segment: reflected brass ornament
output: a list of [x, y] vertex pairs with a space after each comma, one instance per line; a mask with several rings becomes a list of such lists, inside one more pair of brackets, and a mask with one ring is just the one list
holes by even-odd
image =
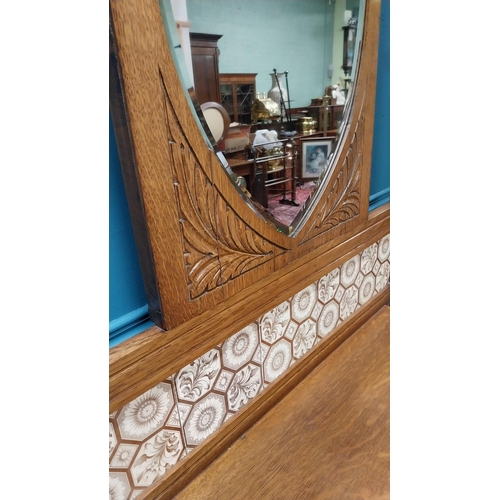
[[278, 104], [269, 98], [263, 98], [253, 101], [251, 111], [251, 119], [253, 123], [263, 120], [267, 120], [280, 117], [280, 108]]
[[301, 132], [306, 133], [311, 133], [316, 131], [317, 125], [317, 121], [311, 116], [305, 116], [299, 118], [299, 128]]

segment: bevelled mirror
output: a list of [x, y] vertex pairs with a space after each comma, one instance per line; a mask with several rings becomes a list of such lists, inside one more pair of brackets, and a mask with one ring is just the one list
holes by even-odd
[[[159, 0], [167, 36], [182, 84], [187, 91], [202, 135], [218, 157], [222, 169], [230, 178], [239, 194], [250, 206], [253, 211], [282, 233], [292, 236], [315, 202], [319, 186], [333, 165], [335, 154], [350, 108], [352, 82], [355, 77], [364, 18], [364, 0], [254, 1], [251, 9], [244, 0], [221, 3], [215, 0]], [[220, 106], [230, 126], [222, 140], [213, 139], [222, 118], [214, 119], [201, 108], [210, 104]], [[347, 52], [349, 56], [349, 68], [345, 67]]]
[[[318, 259], [362, 229], [368, 218], [369, 192], [378, 37], [379, 3], [372, 0], [315, 0], [232, 2], [201, 0], [174, 1], [166, 0], [110, 0], [110, 102], [151, 319], [165, 331], [200, 317], [201, 313], [235, 303], [244, 303], [250, 312], [253, 297], [279, 280], [290, 290], [299, 285], [309, 259]], [[222, 139], [214, 139], [208, 118], [200, 105], [214, 102], [229, 119], [229, 128]], [[343, 69], [344, 32], [349, 26], [350, 74]], [[237, 11], [244, 3], [247, 7], [245, 18], [236, 19]], [[256, 39], [249, 38], [252, 32], [261, 33]], [[199, 61], [205, 62], [205, 71], [200, 69]]]

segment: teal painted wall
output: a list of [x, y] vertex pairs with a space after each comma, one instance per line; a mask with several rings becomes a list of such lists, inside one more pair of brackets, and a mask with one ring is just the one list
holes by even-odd
[[147, 315], [147, 302], [132, 227], [118, 154], [114, 131], [110, 114], [109, 121], [109, 310], [110, 332], [110, 347], [141, 331], [150, 324]]
[[256, 82], [257, 92], [268, 92], [271, 87], [271, 75], [274, 67], [279, 72], [288, 71], [289, 93], [291, 107], [300, 107], [309, 105], [312, 98], [321, 97], [330, 82], [327, 71], [332, 59], [333, 22], [334, 2], [329, 4], [328, 0], [252, 0], [187, 0], [188, 19], [191, 24], [190, 31], [224, 35], [217, 43], [220, 51], [219, 62], [219, 72], [224, 73], [257, 73]]
[[[110, 119], [109, 142], [109, 178], [110, 182], [109, 225], [110, 229], [109, 240], [109, 309], [110, 327], [117, 336], [109, 343], [111, 347], [151, 325], [146, 316], [146, 299], [128, 210], [112, 124]], [[382, 0], [382, 4], [376, 102], [371, 186], [370, 193], [374, 200], [371, 209], [389, 200], [390, 172], [390, 144], [389, 131], [390, 127], [389, 104], [390, 74], [389, 41], [389, 0]], [[270, 76], [266, 86], [270, 83]], [[126, 327], [133, 324], [133, 328]]]
[[372, 168], [370, 190], [370, 207], [373, 209], [389, 201], [390, 197], [390, 85], [390, 0], [383, 0], [381, 4], [381, 13], [377, 78], [377, 90], [375, 106], [375, 119], [372, 158]]

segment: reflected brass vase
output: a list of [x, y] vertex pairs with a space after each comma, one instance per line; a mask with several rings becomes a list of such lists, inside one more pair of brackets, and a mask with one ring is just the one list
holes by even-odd
[[316, 131], [317, 126], [317, 122], [313, 117], [309, 116], [299, 117], [299, 128], [301, 132], [306, 133], [311, 133]]

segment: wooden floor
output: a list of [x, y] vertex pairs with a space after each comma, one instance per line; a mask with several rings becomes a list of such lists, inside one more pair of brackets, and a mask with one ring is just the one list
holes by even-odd
[[174, 500], [279, 500], [283, 499], [298, 500], [376, 500], [389, 499], [389, 330], [390, 306], [384, 306], [376, 315], [347, 340], [300, 384], [257, 423], [225, 453], [176, 496]]

